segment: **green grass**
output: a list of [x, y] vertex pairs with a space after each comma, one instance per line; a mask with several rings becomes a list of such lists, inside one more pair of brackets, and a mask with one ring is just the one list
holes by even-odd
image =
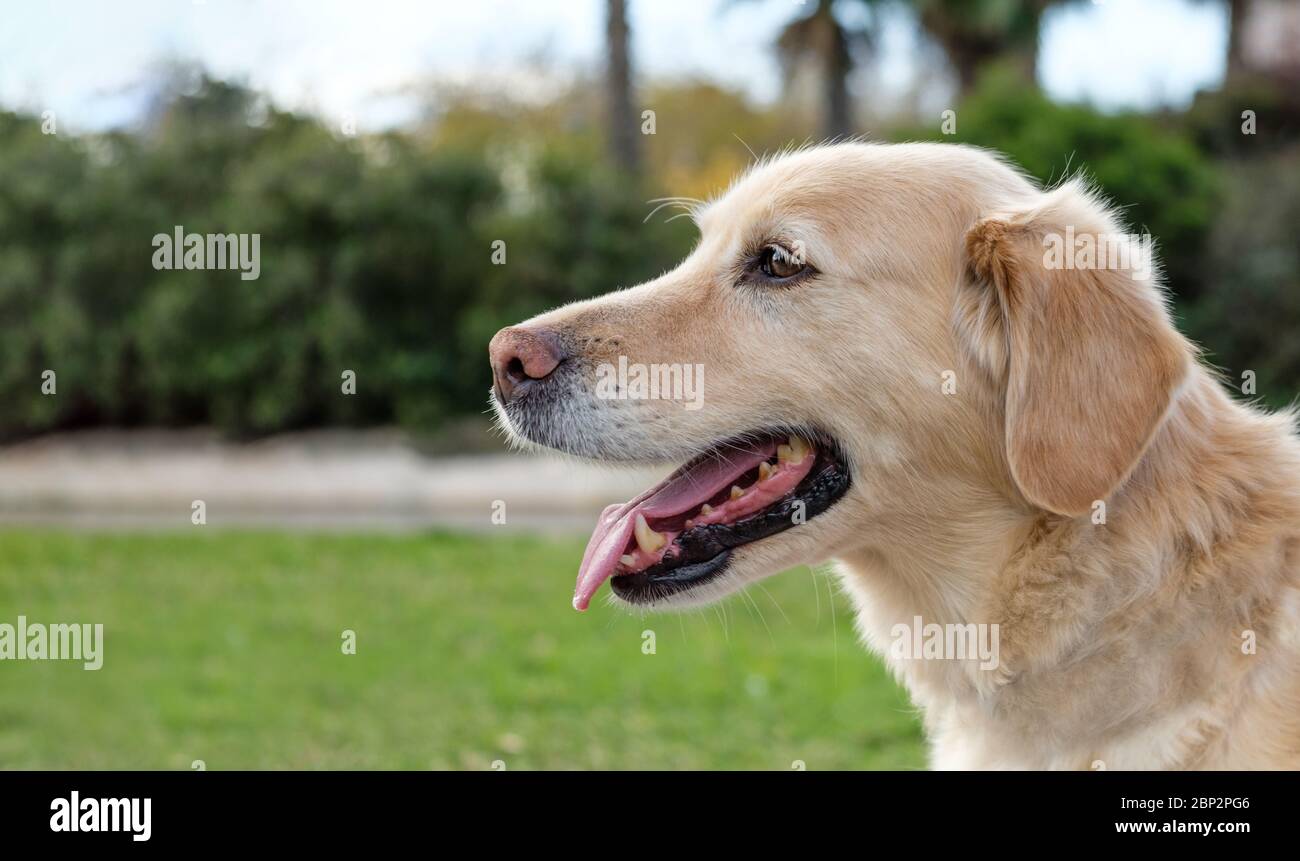
[[[924, 764], [918, 724], [903, 692], [856, 642], [848, 609], [823, 576], [795, 569], [711, 611], [639, 617], [597, 601], [585, 615], [568, 604], [581, 543], [497, 536], [332, 535], [221, 531], [126, 535], [0, 530], [0, 622], [103, 622], [104, 666], [95, 673], [74, 662], [0, 661], [0, 768], [187, 769], [199, 758], [211, 769], [486, 769], [499, 759], [510, 769], [788, 769], [799, 759], [810, 769], [917, 768]], [[342, 654], [343, 630], [356, 631], [357, 654]], [[655, 631], [655, 654], [643, 654], [643, 631]]]

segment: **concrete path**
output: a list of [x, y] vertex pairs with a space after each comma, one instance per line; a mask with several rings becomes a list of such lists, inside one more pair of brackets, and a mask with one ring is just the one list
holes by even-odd
[[438, 458], [423, 456], [400, 432], [318, 432], [282, 436], [247, 444], [232, 444], [209, 432], [94, 432], [50, 436], [0, 449], [0, 524], [38, 523], [83, 528], [128, 528], [189, 527], [193, 500], [205, 501], [208, 526], [257, 526], [314, 529], [418, 529], [439, 526], [478, 530], [492, 528], [493, 502], [503, 501], [509, 526], [548, 532], [588, 533], [602, 507], [627, 500], [661, 477], [666, 470], [614, 470], [563, 459], [506, 453]]

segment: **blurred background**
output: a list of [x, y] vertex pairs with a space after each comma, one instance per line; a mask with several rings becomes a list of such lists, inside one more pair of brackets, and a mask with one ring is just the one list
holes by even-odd
[[[710, 198], [762, 153], [838, 137], [961, 142], [999, 149], [1046, 184], [1083, 172], [1124, 208], [1132, 228], [1155, 236], [1180, 324], [1233, 385], [1274, 408], [1291, 403], [1300, 387], [1300, 3], [1289, 0], [492, 0], [480, 2], [145, 0], [107, 4], [61, 0], [6, 9], [0, 39], [0, 618], [105, 624], [103, 670], [49, 662], [0, 662], [0, 768], [215, 768], [916, 768], [925, 762], [917, 724], [904, 695], [856, 642], [846, 605], [826, 571], [795, 571], [700, 615], [638, 617], [602, 606], [581, 617], [568, 607], [573, 576], [596, 511], [638, 492], [655, 474], [615, 472], [508, 452], [487, 419], [487, 342], [497, 329], [560, 303], [643, 281], [673, 266], [695, 241], [693, 224], [650, 201], [670, 195]], [[179, 225], [191, 233], [260, 233], [261, 273], [154, 270], [152, 238]]]

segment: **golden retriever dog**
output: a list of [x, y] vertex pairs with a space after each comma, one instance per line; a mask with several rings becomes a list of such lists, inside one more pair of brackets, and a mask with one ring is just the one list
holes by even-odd
[[699, 244], [677, 268], [650, 282], [557, 309], [497, 333], [490, 346], [498, 420], [519, 440], [600, 461], [681, 464], [665, 482], [602, 514], [581, 564], [574, 603], [582, 610], [606, 580], [616, 600], [640, 607], [680, 608], [712, 601], [792, 566], [834, 559], [866, 644], [883, 657], [923, 713], [934, 768], [1251, 769], [1300, 767], [1300, 450], [1291, 415], [1270, 415], [1234, 399], [1171, 323], [1150, 243], [1124, 232], [1114, 211], [1077, 179], [1045, 191], [989, 152], [957, 145], [845, 143], [799, 151], [756, 165], [721, 198], [695, 209]]

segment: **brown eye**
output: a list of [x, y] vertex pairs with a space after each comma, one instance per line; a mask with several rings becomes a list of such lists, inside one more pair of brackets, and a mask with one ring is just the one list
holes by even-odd
[[763, 251], [759, 259], [759, 267], [764, 276], [774, 280], [784, 280], [796, 277], [807, 270], [807, 264], [800, 258], [778, 245], [768, 245]]

